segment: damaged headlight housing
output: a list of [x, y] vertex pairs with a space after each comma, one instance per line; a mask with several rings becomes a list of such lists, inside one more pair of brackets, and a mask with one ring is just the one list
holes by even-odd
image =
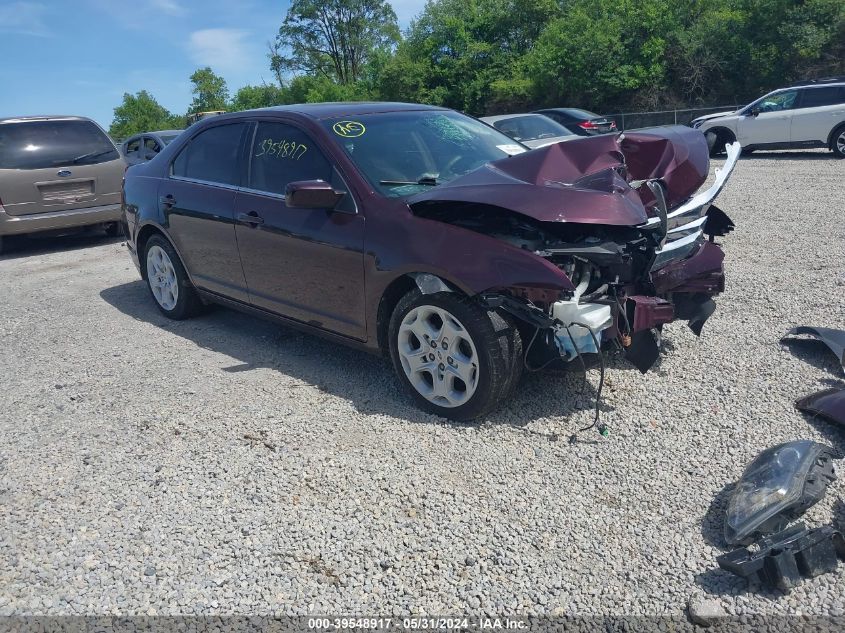
[[831, 448], [809, 440], [800, 440], [779, 445], [763, 451], [746, 469], [738, 483], [728, 506], [725, 527], [725, 540], [731, 544], [739, 543], [754, 535], [770, 533], [783, 528], [789, 520], [800, 514], [823, 497], [827, 484], [834, 478]]

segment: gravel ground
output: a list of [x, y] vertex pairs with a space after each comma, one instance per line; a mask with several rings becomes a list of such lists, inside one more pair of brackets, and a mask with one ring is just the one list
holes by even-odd
[[[565, 440], [574, 429], [590, 422], [593, 391], [579, 394], [580, 376], [549, 373], [528, 376], [513, 401], [479, 426], [456, 425], [420, 412], [405, 398], [386, 361], [224, 309], [178, 324], [158, 314], [121, 243], [93, 237], [18, 243], [0, 262], [0, 335], [3, 383], [0, 409], [0, 614], [117, 614], [342, 613], [653, 614], [683, 616], [690, 597], [711, 598], [731, 614], [845, 614], [845, 569], [803, 583], [787, 597], [753, 588], [716, 568], [726, 488], [760, 450], [782, 441], [808, 437], [845, 449], [843, 432], [823, 422], [808, 421], [793, 409], [794, 399], [842, 379], [832, 356], [811, 345], [781, 346], [778, 339], [791, 326], [805, 324], [845, 328], [845, 231], [841, 203], [845, 196], [845, 164], [822, 152], [759, 154], [742, 160], [718, 203], [737, 221], [737, 231], [725, 239], [728, 287], [699, 341], [680, 323], [666, 328], [666, 349], [657, 369], [645, 376], [619, 361], [609, 371], [602, 416], [612, 429], [608, 439], [590, 432], [575, 446]], [[845, 520], [841, 479], [806, 517], [811, 525]]]

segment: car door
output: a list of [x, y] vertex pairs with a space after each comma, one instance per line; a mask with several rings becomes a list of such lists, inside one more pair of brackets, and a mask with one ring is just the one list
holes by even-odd
[[792, 132], [792, 141], [799, 143], [826, 143], [831, 130], [845, 119], [845, 87], [837, 86], [819, 86], [802, 89], [798, 106], [793, 115], [791, 126]]
[[286, 206], [284, 193], [289, 182], [320, 179], [332, 183], [336, 189], [346, 189], [336, 169], [312, 137], [294, 124], [260, 119], [256, 124], [249, 156], [247, 184], [236, 196], [236, 234], [251, 303], [255, 306], [343, 335], [363, 340], [366, 335], [365, 323], [363, 258], [364, 216], [358, 213], [350, 192], [337, 208], [315, 209], [290, 208]]
[[791, 140], [791, 120], [799, 91], [795, 89], [769, 95], [748, 107], [743, 112], [743, 116], [739, 119], [737, 127], [737, 138], [743, 146], [788, 145]]
[[244, 146], [250, 125], [243, 122], [234, 122], [203, 129], [183, 147], [171, 164], [169, 177], [163, 180], [159, 188], [159, 204], [171, 237], [194, 283], [200, 288], [244, 302], [249, 301], [238, 252], [234, 224], [234, 216], [236, 193], [241, 181]]

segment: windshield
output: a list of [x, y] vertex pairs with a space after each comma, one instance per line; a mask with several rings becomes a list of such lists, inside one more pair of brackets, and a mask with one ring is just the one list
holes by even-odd
[[797, 95], [797, 90], [791, 90], [775, 93], [771, 93], [753, 102], [742, 109], [742, 113], [747, 113], [756, 108], [763, 112], [772, 112], [791, 109], [795, 102]]
[[522, 142], [562, 136], [569, 136], [573, 134], [560, 124], [543, 115], [525, 115], [496, 120], [492, 125], [512, 138]]
[[0, 126], [0, 169], [39, 169], [59, 166], [88, 165], [114, 160], [120, 156], [114, 145], [95, 123], [87, 120], [36, 120], [5, 123]]
[[378, 192], [390, 197], [409, 196], [431, 187], [450, 181], [489, 162], [525, 151], [525, 147], [479, 121], [452, 111], [413, 111], [364, 115], [329, 119], [322, 122], [329, 132]]

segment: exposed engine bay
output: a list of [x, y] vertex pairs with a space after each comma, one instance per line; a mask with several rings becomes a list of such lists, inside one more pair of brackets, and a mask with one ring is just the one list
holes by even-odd
[[[534, 329], [526, 354], [526, 368], [542, 367], [556, 361], [585, 363], [585, 355], [599, 355], [602, 349], [618, 349], [644, 373], [658, 360], [662, 325], [675, 320], [685, 320], [697, 336], [716, 306], [711, 298], [724, 290], [723, 253], [713, 240], [735, 228], [726, 214], [712, 204], [734, 167], [740, 153], [739, 143], [728, 147], [728, 158], [709, 189], [693, 195], [706, 178], [709, 163], [704, 140], [681, 131], [682, 139], [674, 139], [664, 129], [654, 134], [631, 134], [603, 140], [605, 151], [581, 166], [575, 140], [499, 161], [410, 202], [416, 216], [449, 224], [494, 238], [555, 265], [572, 284], [567, 290], [551, 289], [530, 284], [492, 289], [484, 295], [487, 302], [506, 311]], [[530, 200], [518, 194], [522, 183], [532, 188]]]

